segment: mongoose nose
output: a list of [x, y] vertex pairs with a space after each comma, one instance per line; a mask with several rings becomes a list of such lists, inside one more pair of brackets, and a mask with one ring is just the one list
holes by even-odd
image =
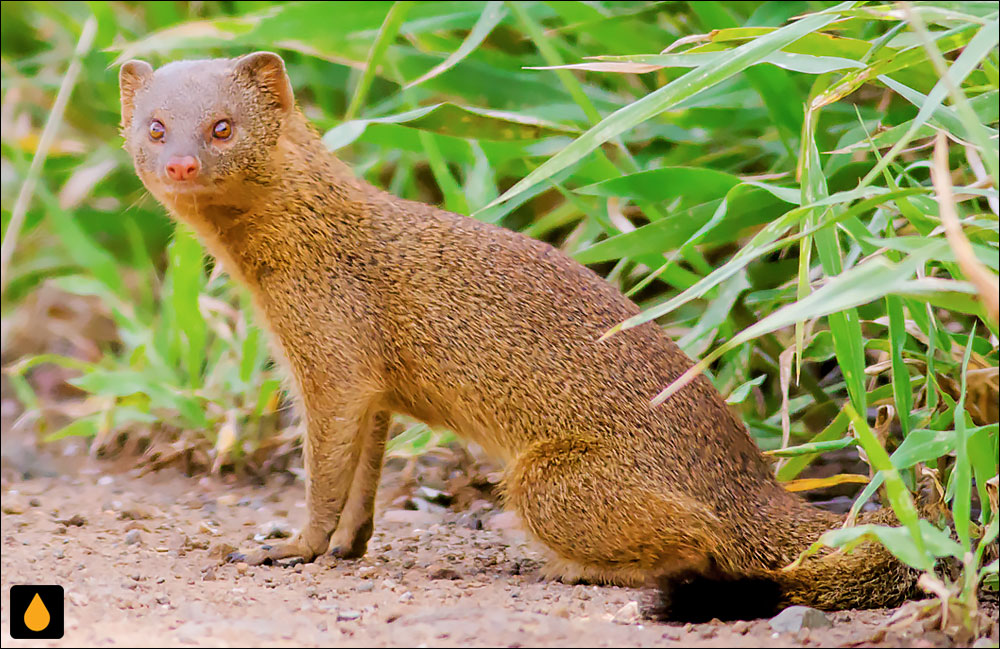
[[177, 157], [171, 158], [165, 167], [168, 177], [176, 181], [184, 181], [194, 178], [198, 173], [200, 168], [200, 164], [197, 158], [190, 156]]

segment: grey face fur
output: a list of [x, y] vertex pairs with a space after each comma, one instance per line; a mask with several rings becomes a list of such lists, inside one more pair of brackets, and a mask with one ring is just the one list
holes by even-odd
[[[155, 71], [148, 63], [133, 60], [124, 64], [120, 71], [122, 126], [126, 149], [132, 155], [137, 173], [151, 192], [160, 199], [185, 194], [201, 195], [207, 199], [248, 182], [260, 185], [270, 185], [276, 177], [271, 160], [284, 121], [294, 106], [292, 91], [281, 57], [269, 52], [259, 52], [236, 59], [172, 62]], [[169, 162], [191, 156], [198, 160], [199, 170], [194, 178], [177, 182], [166, 174]], [[227, 139], [213, 138], [213, 129], [220, 120], [227, 120], [233, 129]], [[155, 120], [161, 122], [166, 132], [159, 141], [150, 137], [150, 125]]]

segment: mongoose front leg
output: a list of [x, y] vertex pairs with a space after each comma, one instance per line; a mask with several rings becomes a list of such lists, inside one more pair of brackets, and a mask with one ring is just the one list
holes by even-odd
[[299, 557], [308, 562], [326, 551], [332, 533], [337, 526], [355, 475], [365, 440], [371, 436], [375, 420], [371, 408], [356, 406], [336, 409], [341, 415], [308, 413], [307, 418], [307, 432], [304, 446], [307, 475], [307, 499], [308, 520], [306, 526], [289, 541], [263, 547], [245, 554], [235, 553], [229, 559], [255, 565], [291, 557]]
[[375, 413], [373, 422], [364, 438], [360, 456], [348, 497], [338, 524], [329, 544], [329, 554], [339, 558], [357, 558], [363, 556], [373, 531], [374, 502], [382, 467], [385, 446], [390, 417], [387, 411]]

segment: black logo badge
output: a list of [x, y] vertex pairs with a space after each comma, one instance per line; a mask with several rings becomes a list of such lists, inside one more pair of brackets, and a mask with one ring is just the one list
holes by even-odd
[[15, 585], [10, 587], [9, 601], [10, 623], [10, 636], [15, 639], [58, 639], [64, 636], [64, 588], [58, 585]]

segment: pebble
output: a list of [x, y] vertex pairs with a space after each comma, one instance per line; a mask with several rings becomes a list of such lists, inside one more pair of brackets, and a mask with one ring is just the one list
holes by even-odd
[[85, 517], [84, 517], [79, 514], [74, 514], [73, 516], [67, 519], [56, 520], [55, 522], [68, 527], [69, 526], [81, 527], [85, 525], [87, 521]]
[[337, 621], [349, 621], [359, 619], [361, 616], [361, 612], [354, 610], [340, 610], [337, 614]]
[[258, 533], [254, 537], [255, 540], [260, 541], [276, 538], [286, 538], [291, 536], [287, 521], [274, 520], [264, 523], [258, 527]]
[[738, 634], [742, 635], [746, 635], [749, 631], [751, 626], [750, 622], [744, 620], [740, 620], [733, 623], [731, 627], [731, 631]]
[[126, 545], [131, 545], [135, 544], [140, 543], [141, 539], [141, 532], [137, 529], [131, 529], [125, 536], [124, 540]]
[[452, 567], [433, 564], [428, 567], [428, 578], [434, 580], [458, 580], [462, 578], [461, 574]]
[[639, 607], [638, 602], [633, 600], [626, 604], [616, 612], [612, 619], [613, 623], [625, 625], [629, 625], [638, 623], [640, 619]]
[[816, 609], [803, 606], [790, 606], [769, 621], [770, 627], [777, 632], [786, 633], [795, 633], [802, 629], [831, 627], [832, 624], [825, 614]]
[[67, 591], [65, 597], [74, 605], [79, 607], [83, 607], [87, 605], [89, 601], [87, 597], [77, 592]]
[[354, 589], [358, 592], [371, 592], [374, 588], [374, 583], [369, 580], [364, 580]]

